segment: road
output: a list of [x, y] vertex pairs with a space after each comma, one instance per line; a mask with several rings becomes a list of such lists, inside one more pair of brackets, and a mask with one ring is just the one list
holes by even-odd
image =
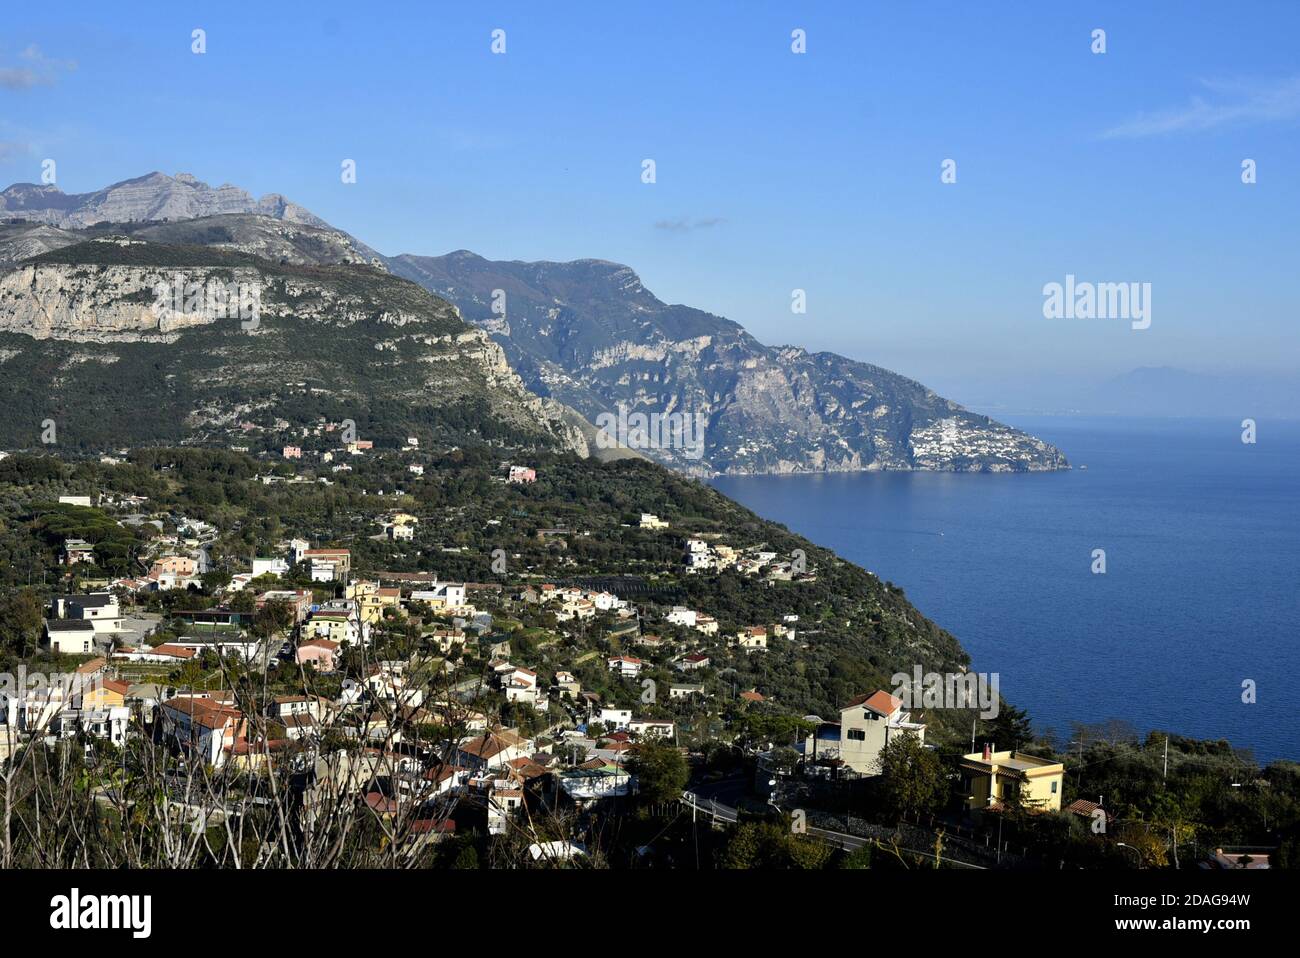
[[[706, 796], [690, 791], [684, 792], [682, 798], [684, 804], [699, 814], [708, 814], [712, 820], [734, 823], [738, 820], [738, 809], [734, 806], [723, 803], [716, 797], [720, 792], [730, 794], [738, 782], [743, 790], [743, 779], [729, 779], [700, 787], [710, 791], [712, 795]], [[871, 838], [810, 826], [806, 826], [806, 833], [850, 852], [868, 844], [874, 844]], [[899, 851], [933, 860], [937, 857], [931, 852], [919, 849], [900, 848]], [[948, 858], [942, 860], [951, 867], [983, 870], [982, 866], [973, 865]]]

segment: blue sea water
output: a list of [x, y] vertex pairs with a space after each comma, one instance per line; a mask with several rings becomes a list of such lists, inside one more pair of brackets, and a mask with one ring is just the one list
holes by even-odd
[[[1259, 421], [1256, 444], [1242, 443], [1240, 421], [1049, 417], [1009, 419], [1010, 423], [1059, 446], [1076, 469], [1044, 474], [873, 473], [716, 478], [714, 486], [739, 502], [901, 586], [917, 608], [959, 638], [980, 672], [998, 672], [1006, 700], [1028, 709], [1037, 729], [1067, 735], [1072, 721], [1129, 720], [1141, 733], [1157, 728], [1201, 738], [1225, 738], [1264, 761], [1300, 755], [1300, 423]], [[1095, 549], [1105, 549], [1106, 574], [1092, 573]], [[1243, 681], [1256, 684], [1256, 702], [1243, 702]]]

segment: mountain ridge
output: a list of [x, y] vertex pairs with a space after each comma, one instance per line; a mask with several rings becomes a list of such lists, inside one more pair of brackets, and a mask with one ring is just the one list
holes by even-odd
[[[894, 470], [1041, 471], [1070, 467], [1060, 449], [950, 401], [916, 381], [870, 363], [792, 345], [766, 346], [731, 319], [656, 298], [630, 266], [595, 257], [563, 262], [493, 261], [464, 248], [439, 257], [406, 254], [384, 256], [279, 194], [253, 195], [226, 183], [215, 189], [187, 174], [152, 173], [89, 193], [67, 195], [54, 188], [17, 184], [0, 193], [0, 210], [22, 221], [0, 224], [0, 267], [112, 231], [154, 242], [201, 245], [236, 250], [289, 265], [367, 264], [406, 279], [455, 306], [461, 317], [493, 338], [531, 392], [577, 411], [592, 428], [586, 432], [600, 446], [622, 445], [692, 475]], [[635, 428], [638, 417], [696, 427], [696, 440]], [[615, 435], [596, 427], [618, 421]]]
[[406, 254], [386, 259], [389, 268], [459, 306], [462, 316], [495, 337], [532, 390], [556, 398], [594, 420], [621, 407], [651, 414], [701, 410], [706, 419], [705, 455], [697, 462], [672, 449], [647, 449], [647, 454], [689, 472], [730, 474], [927, 469], [954, 471], [1036, 471], [1069, 467], [1067, 459], [1055, 447], [951, 402], [917, 381], [872, 364], [794, 345], [764, 346], [735, 321], [683, 305], [665, 304], [652, 294], [631, 267], [605, 260], [585, 259], [565, 263], [492, 260], [461, 250], [437, 258]]

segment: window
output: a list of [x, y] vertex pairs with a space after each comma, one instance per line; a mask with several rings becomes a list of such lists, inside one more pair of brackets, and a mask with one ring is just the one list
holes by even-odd
[[849, 740], [858, 741], [865, 741], [865, 731], [861, 729], [847, 729], [847, 736]]
[[1058, 790], [1058, 782], [1054, 781], [1051, 784], [1051, 794], [1057, 794]]

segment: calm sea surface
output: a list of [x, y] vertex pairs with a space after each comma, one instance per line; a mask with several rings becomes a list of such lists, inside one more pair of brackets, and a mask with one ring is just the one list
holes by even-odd
[[[713, 485], [739, 502], [901, 586], [921, 611], [957, 636], [981, 672], [999, 672], [1003, 696], [1031, 712], [1036, 728], [1068, 733], [1070, 721], [1128, 720], [1143, 733], [1154, 727], [1251, 748], [1259, 760], [1300, 757], [1300, 423], [1260, 421], [1256, 445], [1242, 444], [1239, 422], [1051, 417], [1010, 419], [1011, 423], [1061, 447], [1076, 468], [1062, 473], [1005, 475], [900, 473], [718, 478]], [[1257, 685], [1257, 703], [1242, 703], [1242, 683], [1249, 678]], [[1105, 549], [1106, 574], [1091, 573], [1095, 549]]]

